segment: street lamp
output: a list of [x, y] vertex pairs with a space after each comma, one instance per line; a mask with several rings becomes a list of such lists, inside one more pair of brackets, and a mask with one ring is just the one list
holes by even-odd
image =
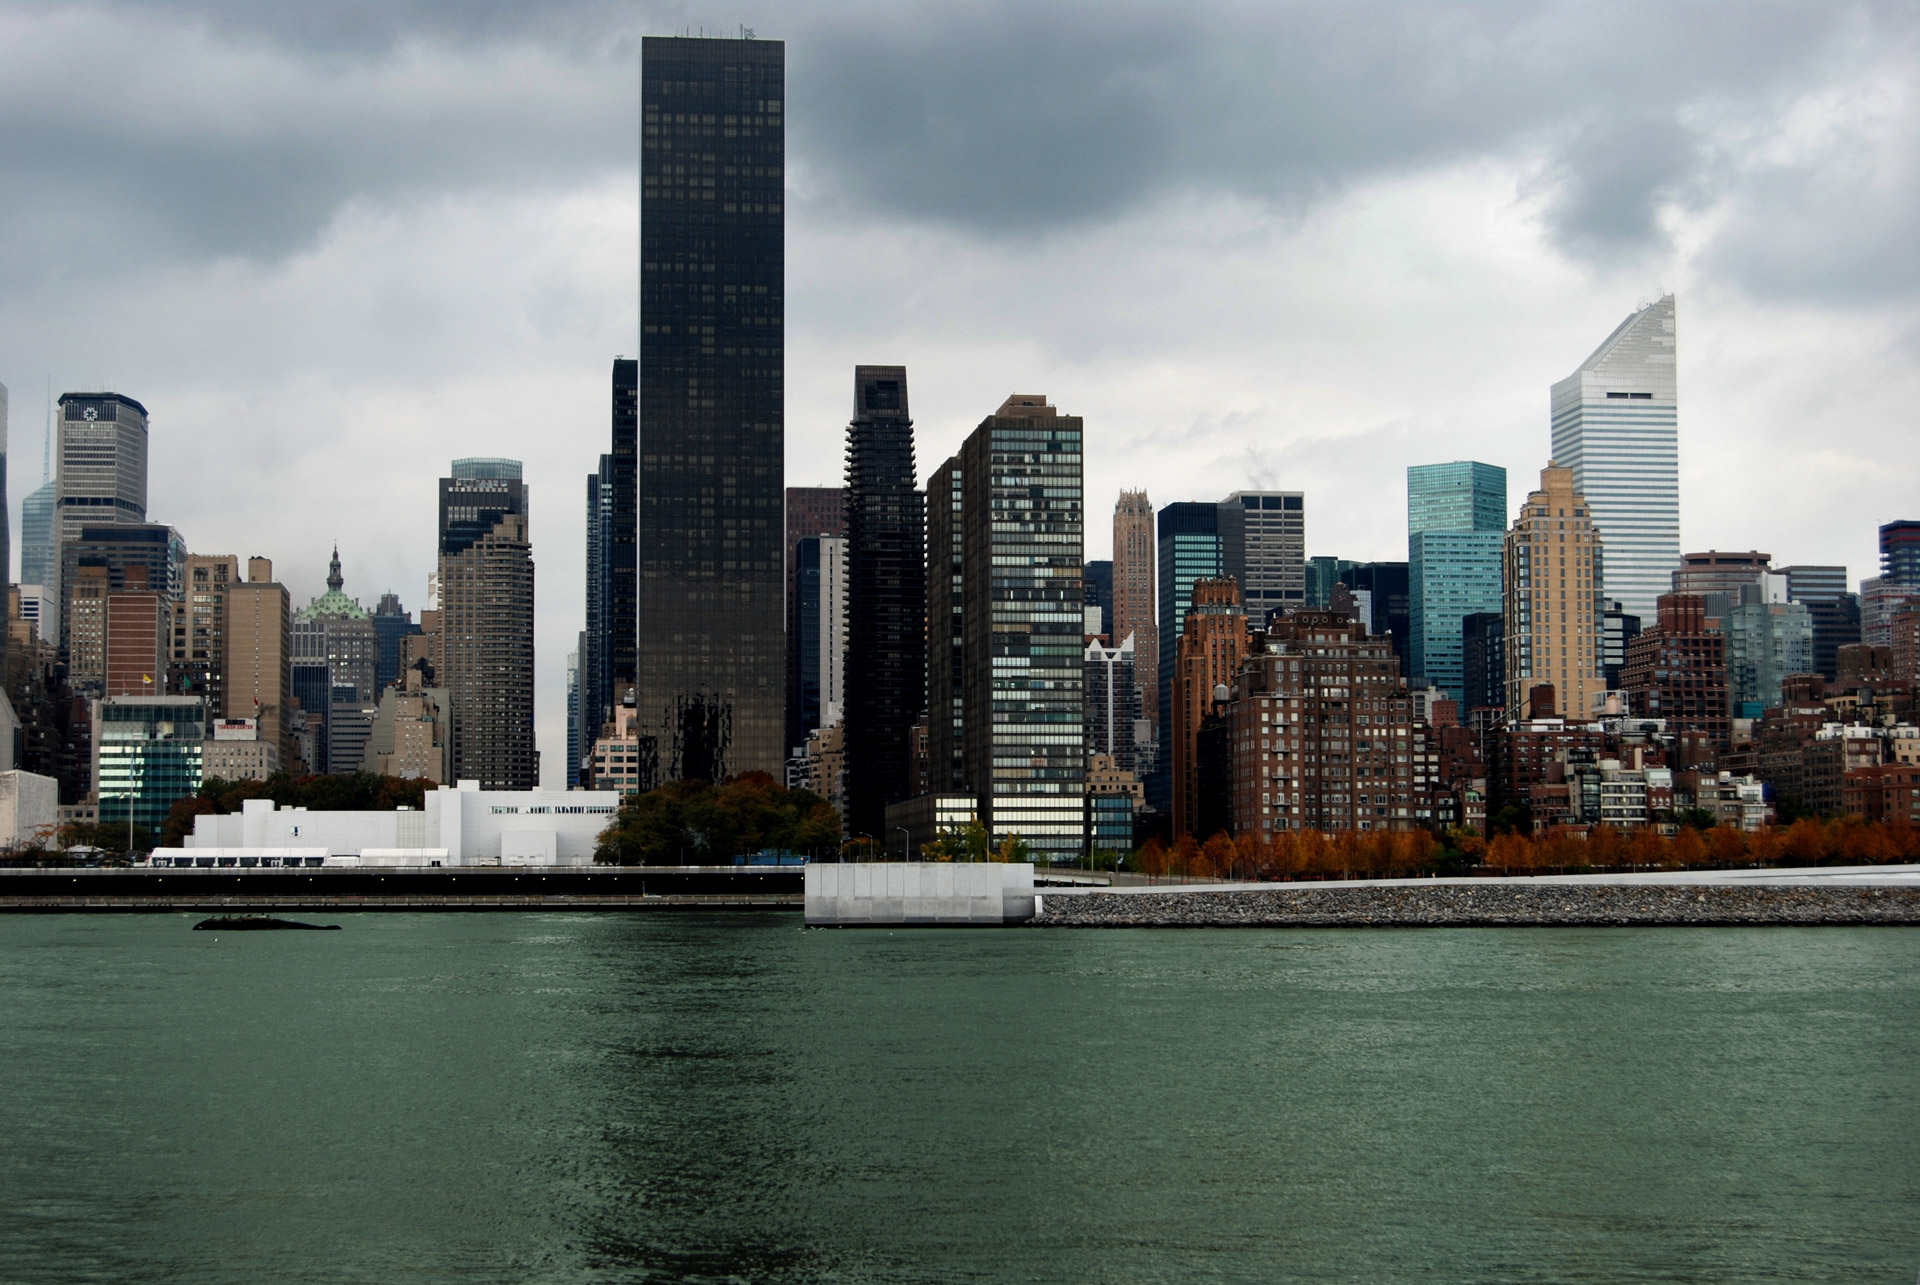
[[865, 832], [856, 832], [856, 837], [865, 839], [871, 845], [877, 842], [872, 835]]
[[912, 856], [911, 843], [911, 832], [908, 827], [901, 826], [893, 828], [903, 834], [903, 862], [910, 861]]

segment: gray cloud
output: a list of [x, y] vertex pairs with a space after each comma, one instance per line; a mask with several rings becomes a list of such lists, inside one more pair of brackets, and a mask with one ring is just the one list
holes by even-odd
[[[1832, 179], [1819, 163], [1757, 175], [1709, 162], [1711, 124], [1759, 133], [1801, 93], [1843, 81], [1864, 61], [1911, 56], [1917, 14], [1906, 6], [1705, 4], [1261, 5], [1005, 4], [932, 8], [826, 5], [780, 11], [791, 64], [792, 158], [818, 217], [926, 219], [988, 236], [1039, 236], [1125, 215], [1174, 191], [1216, 192], [1254, 198], [1295, 214], [1367, 178], [1483, 156], [1536, 157], [1548, 228], [1570, 255], [1608, 258], [1662, 250], [1661, 205], [1707, 193], [1806, 201]], [[347, 2], [289, 6], [208, 1], [16, 12], [25, 34], [0, 53], [0, 177], [35, 199], [0, 206], [0, 238], [21, 249], [0, 270], [16, 280], [83, 257], [104, 265], [296, 254], [352, 202], [401, 203], [450, 191], [551, 189], [634, 164], [633, 66], [640, 34], [714, 22], [684, 5]], [[1862, 257], [1895, 236], [1896, 217], [1841, 250]], [[1751, 235], [1736, 253], [1761, 268], [1780, 256]], [[1838, 264], [1800, 282], [1812, 290], [1859, 275]]]

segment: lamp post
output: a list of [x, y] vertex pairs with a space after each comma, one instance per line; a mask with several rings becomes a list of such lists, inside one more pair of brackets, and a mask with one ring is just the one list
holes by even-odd
[[870, 846], [877, 842], [872, 835], [865, 832], [856, 832], [856, 837], [865, 839]]
[[911, 832], [908, 827], [900, 826], [894, 828], [903, 834], [903, 863], [911, 860], [912, 853], [911, 848]]

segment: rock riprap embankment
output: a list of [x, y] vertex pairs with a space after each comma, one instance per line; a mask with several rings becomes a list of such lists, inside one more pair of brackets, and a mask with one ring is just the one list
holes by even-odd
[[1305, 884], [1278, 884], [1269, 888], [1157, 893], [1046, 894], [1034, 926], [1137, 927], [1535, 926], [1724, 925], [1920, 925], [1920, 888], [1783, 885], [1689, 885], [1530, 884], [1477, 881], [1470, 884], [1448, 884], [1328, 888]]

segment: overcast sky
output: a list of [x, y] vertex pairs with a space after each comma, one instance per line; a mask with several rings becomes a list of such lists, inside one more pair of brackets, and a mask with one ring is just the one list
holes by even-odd
[[636, 350], [638, 37], [694, 29], [785, 39], [788, 57], [788, 482], [837, 485], [856, 362], [907, 364], [923, 476], [1011, 391], [1039, 392], [1087, 422], [1088, 557], [1106, 556], [1115, 491], [1145, 485], [1156, 505], [1260, 486], [1306, 490], [1309, 553], [1404, 559], [1406, 465], [1472, 457], [1506, 466], [1516, 504], [1547, 460], [1548, 394], [1637, 303], [1678, 293], [1683, 542], [1873, 571], [1877, 523], [1918, 515], [1914, 421], [1920, 388], [1920, 9], [1910, 4], [1033, 4], [779, 6], [761, 11], [601, 3], [0, 3], [0, 377], [13, 390], [9, 490], [13, 506], [39, 482], [44, 391], [111, 386], [152, 412], [151, 518], [178, 526], [195, 552], [269, 555], [300, 602], [319, 591], [337, 539], [351, 592], [368, 605], [389, 587], [417, 610], [434, 560], [434, 482], [456, 455], [507, 455], [526, 460], [538, 577], [539, 728], [548, 783], [563, 771], [565, 656], [581, 623], [584, 477], [606, 442], [610, 358]]

